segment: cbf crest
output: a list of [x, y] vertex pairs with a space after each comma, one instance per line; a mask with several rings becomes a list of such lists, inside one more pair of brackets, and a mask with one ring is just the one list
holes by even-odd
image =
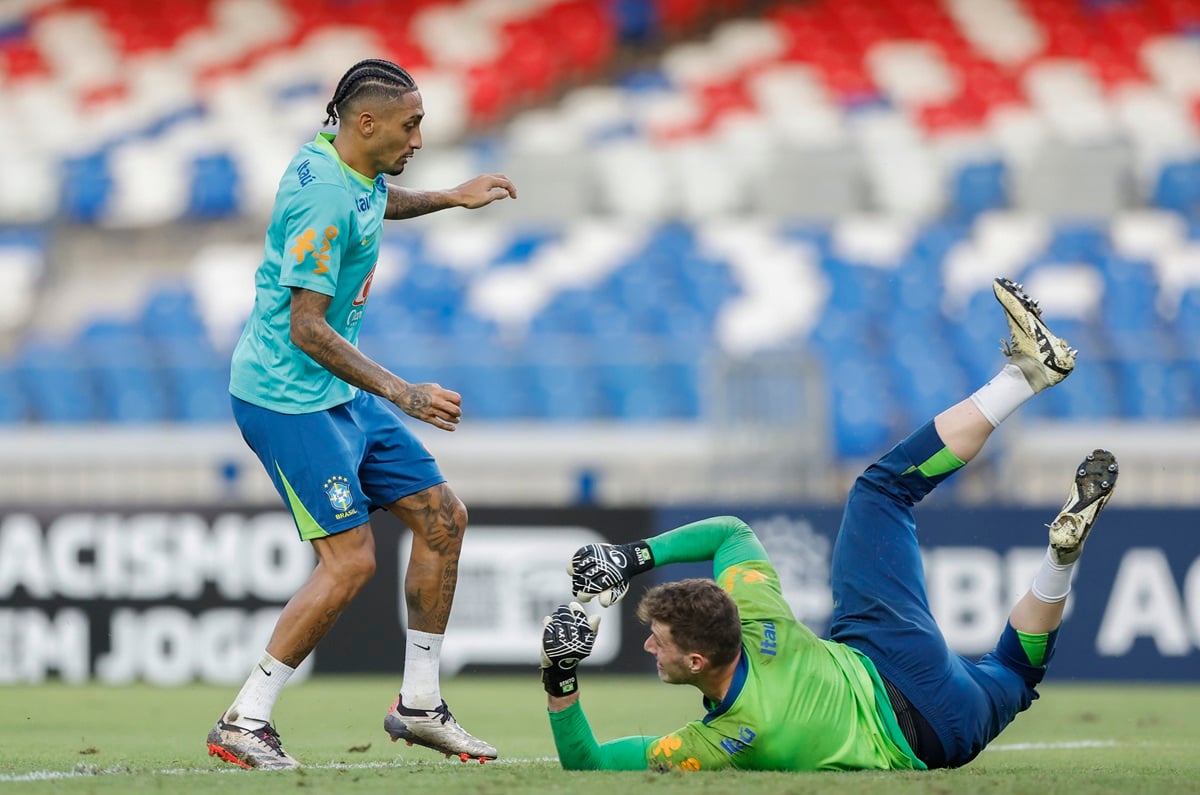
[[358, 512], [350, 510], [353, 500], [353, 496], [349, 484], [349, 478], [342, 476], [333, 476], [324, 483], [324, 490], [339, 519], [345, 516]]

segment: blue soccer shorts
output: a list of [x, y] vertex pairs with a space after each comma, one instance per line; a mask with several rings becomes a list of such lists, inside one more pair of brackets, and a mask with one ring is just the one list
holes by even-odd
[[1015, 640], [1014, 630], [1006, 629], [999, 646], [976, 662], [950, 651], [932, 615], [926, 593], [924, 573], [912, 507], [962, 464], [950, 456], [931, 421], [907, 438], [864, 472], [851, 490], [834, 548], [831, 569], [834, 610], [829, 636], [866, 654], [884, 678], [894, 684], [931, 726], [942, 744], [947, 766], [960, 766], [971, 760], [1037, 696], [1034, 688], [1045, 670], [1019, 666], [1008, 648]]
[[371, 511], [438, 484], [445, 480], [432, 456], [385, 399], [362, 390], [351, 401], [323, 411], [299, 414], [286, 414], [263, 408], [231, 396], [234, 417], [245, 440], [265, 467], [281, 497], [292, 512], [301, 539], [310, 540], [328, 536], [365, 524]]

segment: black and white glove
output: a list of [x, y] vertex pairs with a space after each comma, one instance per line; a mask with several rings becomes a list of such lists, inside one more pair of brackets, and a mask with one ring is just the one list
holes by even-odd
[[572, 557], [567, 570], [572, 579], [572, 590], [575, 597], [585, 602], [597, 596], [602, 607], [608, 607], [620, 601], [629, 590], [631, 577], [654, 568], [653, 554], [644, 540], [630, 543], [617, 545], [603, 543], [589, 544], [578, 549]]
[[559, 606], [552, 615], [545, 617], [541, 648], [541, 665], [543, 685], [547, 693], [553, 696], [562, 697], [577, 692], [578, 688], [576, 669], [579, 663], [591, 653], [595, 641], [600, 620], [600, 615], [590, 617], [579, 603], [574, 602]]

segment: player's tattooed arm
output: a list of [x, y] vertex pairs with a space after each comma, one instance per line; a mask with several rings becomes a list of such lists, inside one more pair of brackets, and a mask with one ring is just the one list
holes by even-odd
[[326, 317], [332, 297], [311, 290], [291, 288], [290, 336], [293, 343], [323, 367], [345, 382], [388, 399], [411, 416], [445, 430], [454, 430], [461, 418], [461, 396], [436, 384], [411, 384], [376, 363], [334, 330], [327, 322]]
[[453, 207], [478, 208], [505, 197], [516, 198], [516, 189], [507, 177], [495, 173], [478, 176], [449, 190], [431, 191], [410, 189], [389, 184], [385, 218], [393, 220], [410, 218]]

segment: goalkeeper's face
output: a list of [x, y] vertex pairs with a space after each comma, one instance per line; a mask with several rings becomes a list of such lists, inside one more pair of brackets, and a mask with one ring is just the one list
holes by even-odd
[[674, 642], [668, 625], [658, 621], [652, 621], [650, 625], [651, 632], [644, 644], [644, 649], [656, 658], [658, 676], [663, 682], [673, 684], [693, 684], [697, 679], [698, 674], [705, 668], [705, 661], [703, 656], [693, 652], [685, 652]]

